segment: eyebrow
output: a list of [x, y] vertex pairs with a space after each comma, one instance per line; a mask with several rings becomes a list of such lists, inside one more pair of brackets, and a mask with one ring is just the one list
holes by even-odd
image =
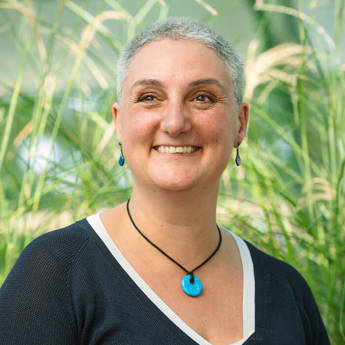
[[[199, 79], [192, 82], [187, 86], [192, 87], [194, 87], [202, 85], [207, 85], [212, 84], [217, 86], [225, 93], [227, 92], [225, 87], [218, 80], [211, 78], [202, 78], [204, 79]], [[140, 86], [150, 86], [163, 87], [163, 83], [158, 80], [154, 79], [142, 79], [138, 80], [131, 86], [130, 91], [132, 91], [135, 87]]]
[[140, 86], [151, 86], [162, 87], [163, 85], [159, 80], [153, 79], [142, 79], [138, 80], [131, 86], [130, 91], [132, 91], [135, 87]]
[[199, 79], [194, 81], [189, 84], [190, 87], [194, 87], [196, 86], [212, 84], [217, 86], [225, 93], [227, 92], [225, 86], [221, 84], [218, 80], [211, 78], [205, 78], [203, 79]]

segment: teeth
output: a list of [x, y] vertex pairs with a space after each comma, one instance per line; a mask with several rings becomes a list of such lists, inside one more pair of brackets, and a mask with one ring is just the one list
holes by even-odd
[[197, 150], [198, 148], [194, 146], [159, 146], [156, 148], [158, 152], [167, 153], [191, 153]]

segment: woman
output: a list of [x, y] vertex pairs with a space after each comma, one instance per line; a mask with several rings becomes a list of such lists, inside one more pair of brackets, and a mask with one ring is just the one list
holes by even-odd
[[248, 105], [242, 102], [242, 63], [231, 45], [205, 25], [185, 18], [172, 18], [158, 23], [135, 38], [121, 53], [118, 63], [118, 102], [113, 105], [113, 115], [121, 148], [120, 166], [126, 161], [133, 177], [133, 192], [128, 202], [78, 222], [66, 228], [43, 235], [26, 247], [0, 291], [0, 344], [69, 344], [151, 344], [173, 345], [180, 344], [302, 344], [329, 344], [328, 337], [309, 288], [301, 276], [290, 266], [264, 254], [248, 243], [216, 224], [216, 207], [220, 178], [230, 158], [233, 148], [237, 148], [236, 165], [240, 164], [238, 148], [244, 137], [248, 121]]

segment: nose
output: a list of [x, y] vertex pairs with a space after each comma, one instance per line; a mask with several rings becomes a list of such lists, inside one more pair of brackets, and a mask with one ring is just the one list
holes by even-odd
[[183, 102], [177, 101], [170, 101], [167, 105], [162, 117], [161, 124], [161, 129], [165, 132], [174, 137], [178, 136], [189, 131], [191, 127], [190, 118], [189, 120], [188, 112]]

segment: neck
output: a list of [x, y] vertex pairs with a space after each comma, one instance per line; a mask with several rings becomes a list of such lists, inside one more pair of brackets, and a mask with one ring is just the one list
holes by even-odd
[[[133, 191], [129, 206], [134, 221], [141, 231], [153, 242], [161, 248], [182, 261], [191, 265], [199, 262], [212, 252], [218, 243], [219, 237], [216, 225], [216, 207], [218, 188], [218, 184], [211, 189], [189, 192], [152, 191], [148, 192], [134, 185]], [[133, 226], [128, 222], [130, 227]]]

